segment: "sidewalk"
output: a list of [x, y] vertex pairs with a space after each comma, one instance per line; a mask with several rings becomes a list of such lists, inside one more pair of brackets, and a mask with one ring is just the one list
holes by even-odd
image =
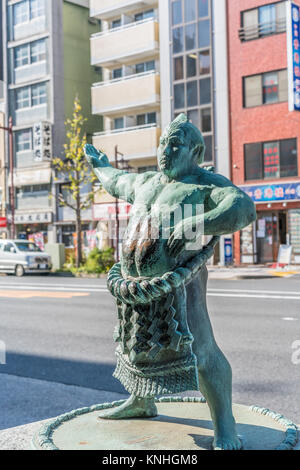
[[291, 277], [295, 275], [300, 275], [300, 266], [291, 266], [284, 268], [273, 268], [263, 265], [251, 265], [253, 266], [237, 267], [233, 266], [227, 267], [211, 266], [207, 266], [209, 274], [209, 279], [235, 280], [244, 279], [259, 279], [279, 277]]
[[70, 385], [16, 376], [5, 374], [0, 374], [0, 399], [1, 403], [0, 426], [0, 450], [26, 450], [30, 449], [31, 440], [36, 431], [40, 428], [42, 424], [48, 420], [71, 410], [105, 402], [109, 402], [126, 398], [126, 396], [116, 393], [96, 390]]

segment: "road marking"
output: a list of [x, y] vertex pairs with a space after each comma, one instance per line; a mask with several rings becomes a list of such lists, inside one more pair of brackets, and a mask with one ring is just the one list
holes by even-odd
[[89, 289], [91, 288], [62, 287], [58, 287], [38, 286], [32, 286], [22, 285], [18, 286], [0, 285], [0, 289], [4, 289], [21, 290], [31, 290], [54, 291], [75, 292], [108, 292], [107, 288]]
[[290, 296], [270, 295], [262, 295], [242, 294], [235, 294], [231, 293], [225, 294], [227, 293], [208, 292], [207, 294], [208, 296], [221, 297], [242, 298], [246, 298], [267, 299], [274, 299], [295, 300], [299, 300], [300, 302], [300, 295], [296, 296]]
[[300, 292], [298, 291], [281, 291], [275, 290], [277, 291], [271, 290], [264, 290], [244, 289], [231, 289], [213, 288], [209, 288], [208, 291], [212, 292], [216, 291], [217, 292], [226, 292], [224, 293], [233, 292], [241, 292], [250, 293], [269, 294], [276, 294], [296, 295], [300, 296]]
[[74, 297], [83, 297], [89, 296], [89, 293], [75, 292], [54, 292], [56, 291], [49, 292], [37, 291], [33, 291], [27, 292], [29, 291], [15, 290], [16, 291], [10, 290], [11, 291], [0, 290], [0, 297], [5, 298], [23, 299], [27, 299], [37, 297], [49, 298], [66, 299], [70, 299]]
[[287, 321], [296, 321], [299, 319], [292, 317], [285, 317], [283, 318], [282, 319], [282, 320]]

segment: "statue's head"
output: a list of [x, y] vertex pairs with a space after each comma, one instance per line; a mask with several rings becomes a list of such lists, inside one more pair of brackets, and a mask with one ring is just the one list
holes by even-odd
[[165, 130], [160, 140], [160, 145], [158, 149], [158, 163], [160, 170], [172, 179], [180, 174], [187, 174], [195, 167], [204, 161], [205, 147], [203, 136], [199, 130], [190, 122], [185, 114], [180, 114]]

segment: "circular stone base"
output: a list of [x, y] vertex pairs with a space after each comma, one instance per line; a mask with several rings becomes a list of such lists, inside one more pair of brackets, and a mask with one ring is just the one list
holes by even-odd
[[[163, 398], [157, 400], [158, 416], [150, 419], [139, 419], [111, 420], [99, 419], [102, 410], [121, 405], [125, 400], [108, 404], [103, 404], [72, 411], [56, 418], [42, 428], [34, 437], [32, 447], [38, 450], [124, 450], [211, 450], [213, 440], [213, 428], [208, 406], [203, 399], [195, 398]], [[245, 450], [259, 450], [292, 449], [297, 443], [297, 426], [282, 416], [262, 408], [239, 405], [233, 405], [233, 410], [237, 425], [237, 429]]]

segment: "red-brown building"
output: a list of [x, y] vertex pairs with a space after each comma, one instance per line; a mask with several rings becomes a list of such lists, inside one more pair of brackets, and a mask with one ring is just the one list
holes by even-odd
[[[231, 144], [232, 166], [232, 179], [235, 184], [243, 188], [255, 201], [258, 217], [256, 223], [235, 235], [234, 246], [235, 263], [266, 263], [276, 261], [280, 244], [292, 243], [295, 262], [300, 262], [300, 112], [289, 111], [288, 98], [288, 64], [286, 22], [286, 2], [275, 2], [271, 0], [228, 0], [228, 36]], [[299, 0], [293, 2], [299, 4]]]

